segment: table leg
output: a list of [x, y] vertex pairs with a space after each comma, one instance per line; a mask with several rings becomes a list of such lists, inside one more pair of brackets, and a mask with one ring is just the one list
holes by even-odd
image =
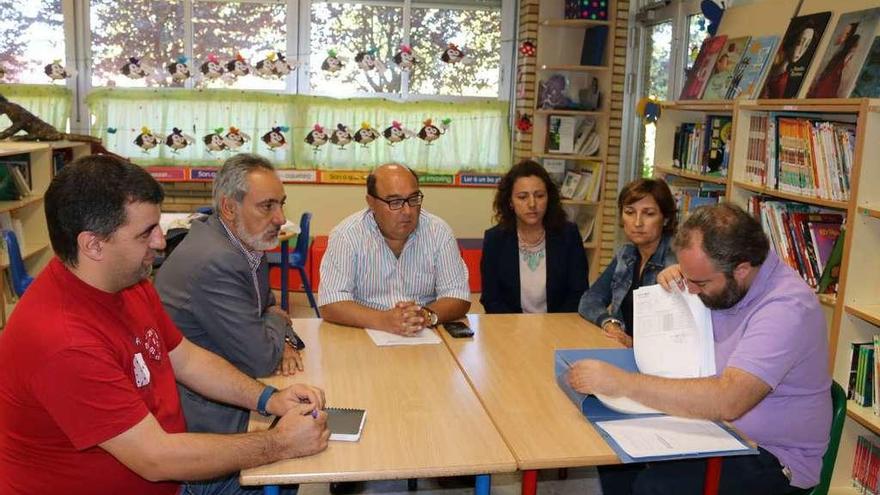
[[521, 495], [535, 495], [537, 486], [537, 470], [526, 470], [522, 472], [522, 478]]
[[490, 495], [491, 479], [491, 475], [485, 474], [483, 475], [476, 475], [475, 480], [475, 495]]
[[722, 457], [711, 457], [707, 459], [707, 467], [704, 485], [703, 495], [717, 495], [719, 489], [722, 464]]
[[282, 240], [280, 244], [280, 249], [281, 263], [280, 267], [281, 273], [281, 308], [287, 312], [289, 304], [288, 299], [288, 286], [289, 256], [288, 252], [289, 246], [288, 240]]
[[267, 485], [263, 487], [263, 494], [266, 495], [280, 495], [280, 486], [276, 485]]

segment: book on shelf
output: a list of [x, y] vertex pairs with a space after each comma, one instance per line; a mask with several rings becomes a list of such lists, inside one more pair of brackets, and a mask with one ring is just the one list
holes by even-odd
[[[819, 293], [834, 292], [835, 286], [830, 282], [837, 279], [831, 275], [835, 268], [833, 248], [821, 266], [819, 261], [825, 254], [819, 254], [826, 250], [826, 246], [815, 241], [829, 242], [818, 233], [818, 224], [837, 224], [841, 226], [845, 223], [845, 211], [822, 208], [792, 201], [777, 200], [759, 196], [754, 196], [749, 199], [749, 209], [760, 221], [773, 249], [782, 261], [797, 271], [809, 286]], [[835, 243], [842, 242], [842, 236], [838, 233]], [[824, 234], [833, 235], [832, 229], [825, 229]], [[828, 279], [826, 286], [822, 285], [823, 276]]]
[[577, 226], [583, 242], [588, 242], [592, 240], [595, 223], [595, 214], [592, 210], [581, 205], [569, 204], [564, 204], [563, 207], [567, 219], [572, 222]]
[[673, 145], [673, 166], [699, 174], [708, 174], [719, 177], [725, 177], [729, 161], [730, 141], [732, 130], [732, 117], [724, 115], [706, 115], [704, 122], [688, 123], [683, 123], [676, 128]]
[[576, 124], [577, 118], [572, 116], [550, 115], [548, 117], [547, 144], [547, 153], [571, 154], [574, 152]]
[[676, 207], [682, 219], [686, 219], [696, 208], [707, 205], [715, 204], [724, 200], [726, 189], [724, 185], [704, 182], [673, 176], [667, 176], [666, 181], [671, 191], [676, 202]]
[[751, 38], [747, 36], [727, 40], [717, 58], [711, 75], [706, 85], [702, 98], [704, 100], [721, 100], [728, 99], [728, 92], [733, 81], [736, 70]]
[[850, 177], [854, 161], [856, 130], [855, 124], [848, 122], [829, 121], [822, 117], [805, 114], [769, 112], [752, 115], [749, 119], [748, 142], [744, 180], [764, 187], [806, 196], [839, 201], [848, 201], [850, 197]]
[[843, 249], [846, 232], [844, 228], [842, 228], [838, 237], [835, 242], [828, 260], [821, 273], [817, 289], [817, 293], [822, 293], [835, 292], [839, 280], [840, 272], [840, 267], [842, 260]]
[[565, 0], [564, 7], [564, 17], [567, 19], [575, 19], [596, 20], [603, 21], [608, 20], [608, 3], [603, 1], [599, 2], [594, 1], [590, 2], [575, 0]]
[[594, 156], [599, 152], [601, 139], [596, 129], [596, 120], [591, 117], [584, 117], [579, 123], [576, 132], [576, 139], [573, 148], [573, 153], [577, 155], [586, 156]]
[[18, 200], [22, 196], [26, 195], [30, 193], [30, 158], [28, 154], [20, 154], [0, 157], [0, 201]]
[[870, 47], [869, 40], [874, 40], [880, 20], [880, 7], [842, 14], [839, 18], [822, 61], [807, 94], [807, 98], [846, 98], [850, 96], [856, 83], [858, 72], [867, 58]]
[[20, 196], [27, 197], [25, 196], [30, 196], [32, 192], [27, 180], [22, 172], [21, 168], [17, 166], [6, 164], [10, 171], [10, 173], [19, 192]]
[[774, 57], [773, 62], [765, 79], [760, 98], [783, 99], [797, 98], [821, 40], [832, 14], [830, 11], [826, 11], [792, 18]]
[[880, 34], [874, 38], [865, 61], [859, 73], [853, 90], [850, 96], [851, 98], [862, 97], [876, 98], [880, 97]]
[[544, 158], [541, 163], [550, 177], [551, 181], [558, 187], [562, 185], [565, 177], [566, 167], [566, 160], [562, 159], [548, 158]]
[[721, 52], [727, 40], [727, 36], [723, 35], [718, 35], [704, 40], [697, 58], [692, 67], [688, 72], [686, 81], [679, 99], [684, 100], [693, 100], [700, 99], [702, 96], [717, 59]]
[[605, 49], [609, 32], [609, 27], [604, 25], [587, 28], [584, 33], [584, 37], [580, 59], [580, 65], [585, 66], [600, 66], [604, 65]]
[[560, 197], [563, 199], [572, 199], [579, 186], [579, 185], [583, 177], [578, 171], [571, 170], [573, 171], [566, 171], [562, 185], [560, 189]]
[[740, 98], [747, 99], [753, 99], [757, 97], [770, 64], [771, 57], [774, 52], [779, 41], [779, 36], [752, 37], [735, 71], [725, 99], [731, 100]]
[[850, 357], [849, 361], [850, 365], [847, 377], [846, 390], [846, 395], [848, 400], [856, 401], [856, 392], [858, 379], [859, 367], [861, 355], [861, 347], [871, 345], [873, 345], [873, 342], [850, 342]]
[[868, 494], [875, 495], [880, 492], [880, 477], [877, 472], [880, 471], [880, 448], [872, 440], [860, 435], [857, 439], [851, 475], [851, 482], [853, 487], [861, 494]]

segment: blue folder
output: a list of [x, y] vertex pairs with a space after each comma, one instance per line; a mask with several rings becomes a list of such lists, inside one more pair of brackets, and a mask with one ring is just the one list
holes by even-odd
[[577, 361], [585, 359], [594, 359], [606, 362], [627, 371], [639, 372], [632, 349], [566, 349], [555, 351], [555, 375], [559, 386], [614, 451], [623, 464], [631, 463], [680, 459], [687, 459], [726, 456], [749, 455], [758, 454], [758, 450], [745, 440], [738, 432], [722, 422], [715, 422], [748, 449], [731, 451], [711, 451], [662, 456], [632, 457], [625, 452], [614, 439], [601, 428], [595, 425], [599, 422], [657, 416], [664, 416], [664, 414], [626, 414], [615, 411], [607, 407], [594, 396], [582, 394], [576, 391], [567, 383], [566, 374], [571, 365]]

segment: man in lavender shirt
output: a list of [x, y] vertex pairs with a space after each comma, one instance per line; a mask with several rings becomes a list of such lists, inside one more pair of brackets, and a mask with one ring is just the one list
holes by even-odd
[[[793, 269], [782, 263], [772, 251], [759, 223], [739, 207], [726, 203], [697, 209], [680, 229], [673, 243], [679, 264], [663, 271], [657, 280], [669, 290], [674, 283], [698, 295], [712, 311], [716, 364], [718, 376], [694, 379], [671, 379], [626, 372], [609, 364], [593, 360], [579, 361], [571, 369], [568, 380], [578, 392], [625, 396], [672, 415], [729, 421], [759, 445], [759, 456], [724, 457], [719, 494], [798, 494], [818, 483], [822, 458], [828, 442], [832, 411], [825, 317], [814, 294]], [[624, 466], [601, 471], [603, 489], [605, 494], [701, 494], [705, 471], [706, 460], [688, 460]]]

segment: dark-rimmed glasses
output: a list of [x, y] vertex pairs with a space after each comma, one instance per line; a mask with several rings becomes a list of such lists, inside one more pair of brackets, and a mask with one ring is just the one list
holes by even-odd
[[424, 196], [423, 192], [417, 192], [417, 193], [406, 198], [394, 199], [389, 200], [370, 194], [370, 196], [387, 204], [390, 210], [398, 210], [402, 209], [404, 204], [406, 204], [412, 208], [418, 207], [422, 204]]

